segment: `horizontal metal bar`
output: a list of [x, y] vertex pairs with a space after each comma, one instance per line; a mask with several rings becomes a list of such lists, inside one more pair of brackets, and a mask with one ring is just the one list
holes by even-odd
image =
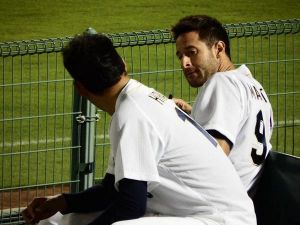
[[257, 36], [274, 35], [284, 34], [297, 33], [300, 31], [300, 19], [290, 19], [286, 20], [279, 20], [260, 22], [241, 23], [233, 24], [225, 24], [224, 26], [227, 31], [230, 38], [239, 37]]
[[[49, 137], [45, 139], [35, 139], [25, 140], [15, 141], [11, 142], [11, 141], [4, 142], [0, 142], [0, 146], [8, 148], [14, 148], [22, 146], [34, 145], [41, 144], [51, 144], [57, 142], [64, 143], [68, 142], [67, 143], [71, 141], [71, 137], [66, 136], [62, 137], [59, 137], [59, 139], [56, 135], [56, 138], [49, 138]], [[100, 140], [108, 138], [109, 135], [108, 134], [106, 135], [97, 135], [95, 139]], [[66, 148], [70, 148], [71, 146], [63, 146]], [[74, 147], [79, 147], [77, 146], [72, 146]]]
[[100, 144], [101, 143], [94, 144], [97, 146], [105, 146], [110, 145], [110, 142], [104, 142]]
[[66, 146], [59, 148], [60, 147], [53, 148], [43, 149], [39, 149], [27, 151], [14, 152], [4, 153], [0, 153], [0, 155], [1, 157], [17, 155], [20, 156], [18, 155], [34, 154], [32, 153], [38, 154], [36, 153], [51, 152], [64, 150], [68, 150], [75, 149], [75, 150], [80, 148], [82, 146]]
[[274, 125], [274, 128], [287, 128], [296, 127], [300, 126], [300, 124], [293, 124], [287, 125], [289, 124], [285, 125]]
[[10, 210], [6, 212], [4, 211], [6, 210], [0, 210], [0, 224], [3, 225], [12, 225], [14, 224], [25, 225], [25, 221], [24, 223], [23, 218], [20, 212], [25, 208], [23, 206], [22, 208], [18, 208], [14, 210]]
[[37, 54], [42, 53], [59, 52], [62, 50], [66, 43], [67, 43], [74, 37], [67, 37], [63, 38], [51, 38], [49, 39], [31, 40], [16, 41], [10, 42], [6, 42], [0, 43], [0, 56], [13, 56], [18, 55]]
[[31, 119], [46, 118], [52, 117], [65, 116], [74, 115], [78, 115], [82, 112], [73, 112], [71, 113], [62, 113], [50, 114], [44, 115], [32, 116], [16, 117], [12, 118], [0, 119], [0, 122], [17, 121], [20, 120], [27, 120]]
[[[294, 62], [299, 62], [300, 60], [299, 58], [293, 58], [291, 59], [279, 59], [273, 60], [263, 61], [247, 62], [247, 65], [253, 65], [266, 64], [279, 63]], [[237, 65], [242, 65], [240, 64], [234, 64]]]
[[139, 46], [147, 45], [172, 43], [174, 42], [173, 37], [170, 31], [168, 30], [154, 30], [152, 31], [145, 31], [135, 32], [125, 33], [111, 34], [107, 34], [107, 35], [113, 42], [115, 47]]
[[68, 180], [70, 181], [58, 182], [48, 183], [32, 185], [20, 186], [16, 187], [0, 188], [0, 192], [7, 191], [19, 190], [28, 189], [32, 189], [42, 187], [50, 187], [54, 185], [61, 185], [66, 184], [77, 183], [80, 181], [78, 180]]
[[4, 84], [0, 84], [0, 87], [5, 87], [22, 86], [28, 85], [30, 86], [34, 84], [47, 84], [58, 83], [62, 83], [68, 81], [73, 81], [73, 79], [66, 79], [68, 78], [64, 79], [51, 80], [37, 81], [24, 82], [16, 83], [12, 83]]
[[281, 96], [284, 95], [282, 96], [287, 95], [295, 95], [300, 94], [300, 91], [295, 91], [293, 92], [287, 92], [275, 93], [271, 93], [267, 95], [270, 96]]
[[130, 73], [129, 76], [142, 75], [150, 75], [155, 74], [155, 77], [157, 73], [165, 74], [166, 73], [180, 72], [183, 70], [181, 69], [174, 69], [170, 70], [166, 69], [167, 70], [157, 70], [149, 71], [145, 71]]
[[[290, 19], [288, 20], [280, 20], [260, 22], [255, 22], [231, 24], [225, 24], [224, 26], [227, 31], [230, 38], [253, 36], [275, 35], [282, 34], [296, 33], [300, 32], [300, 19]], [[55, 52], [60, 52], [63, 48], [73, 37], [65, 37], [61, 38], [55, 38], [36, 40], [6, 42], [0, 43], [0, 57], [10, 56], [32, 54], [37, 54]], [[146, 45], [174, 43], [174, 41], [170, 30], [164, 29], [166, 30], [159, 30], [145, 31], [110, 34], [106, 34], [113, 42], [115, 47], [137, 46]]]

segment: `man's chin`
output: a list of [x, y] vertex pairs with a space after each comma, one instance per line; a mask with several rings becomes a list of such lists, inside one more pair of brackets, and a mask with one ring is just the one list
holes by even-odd
[[203, 85], [205, 82], [200, 81], [188, 80], [189, 85], [194, 88], [197, 88], [203, 86]]

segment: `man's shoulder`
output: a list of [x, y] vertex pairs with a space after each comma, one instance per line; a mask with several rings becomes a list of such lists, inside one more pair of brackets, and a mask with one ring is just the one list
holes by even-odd
[[218, 72], [213, 75], [208, 81], [206, 85], [219, 85], [217, 86], [224, 85], [230, 87], [231, 85], [238, 86], [242, 87], [246, 85], [247, 86], [249, 85], [262, 86], [258, 80], [257, 81], [246, 65], [242, 65], [237, 68], [233, 70], [230, 70], [222, 72]]
[[219, 88], [221, 86], [227, 87], [227, 89], [232, 86], [236, 86], [240, 81], [236, 75], [236, 71], [234, 70], [229, 70], [231, 71], [218, 72], [211, 76], [204, 86], [205, 88], [205, 86], [209, 87], [216, 86]]

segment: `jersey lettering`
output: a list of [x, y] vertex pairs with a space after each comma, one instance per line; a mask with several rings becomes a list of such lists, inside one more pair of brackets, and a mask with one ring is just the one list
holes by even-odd
[[265, 100], [263, 101], [267, 102], [267, 100], [263, 93], [263, 88], [259, 88], [259, 90], [253, 85], [249, 85], [248, 83], [248, 86], [250, 90], [252, 98], [256, 99], [257, 100]]
[[253, 86], [256, 96], [256, 97], [258, 100], [262, 100], [262, 98], [259, 92], [256, 88], [257, 87]]
[[265, 97], [263, 93], [263, 89], [261, 87], [260, 90], [261, 95], [266, 103], [267, 103], [266, 97]]
[[215, 139], [205, 130], [194, 120], [188, 115], [180, 109], [177, 107], [175, 107], [176, 112], [180, 119], [184, 121], [187, 120], [201, 132], [216, 148], [217, 144], [217, 143]]
[[[265, 126], [264, 124], [262, 111], [260, 110], [257, 115], [257, 117], [255, 129], [255, 135], [257, 140], [261, 145], [262, 143], [262, 149], [260, 149], [252, 148], [251, 155], [254, 164], [258, 165], [262, 164], [262, 163], [266, 157], [267, 151], [266, 139], [265, 134]], [[260, 153], [260, 154], [257, 153], [261, 152]], [[260, 150], [259, 152], [257, 151]]]
[[154, 91], [152, 91], [148, 96], [152, 98], [161, 104], [165, 104], [164, 103], [168, 98], [158, 92]]

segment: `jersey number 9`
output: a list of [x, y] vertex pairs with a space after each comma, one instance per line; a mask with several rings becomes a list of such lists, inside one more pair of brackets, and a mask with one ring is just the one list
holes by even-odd
[[266, 140], [265, 133], [265, 126], [264, 124], [262, 111], [259, 111], [257, 115], [257, 117], [255, 129], [255, 135], [257, 140], [261, 145], [262, 143], [262, 151], [259, 151], [262, 154], [258, 154], [258, 150], [259, 149], [252, 148], [251, 155], [254, 164], [258, 165], [262, 164], [265, 158], [266, 158], [267, 150]]

